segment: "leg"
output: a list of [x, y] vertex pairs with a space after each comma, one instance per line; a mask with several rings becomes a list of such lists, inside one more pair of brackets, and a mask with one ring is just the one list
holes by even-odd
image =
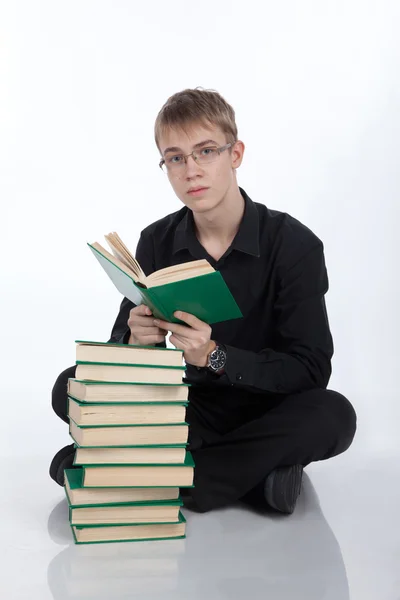
[[67, 403], [68, 405], [67, 392], [68, 378], [74, 378], [76, 370], [76, 365], [75, 365], [64, 370], [58, 377], [53, 387], [52, 392], [52, 406], [57, 415], [64, 421], [69, 424], [69, 419], [67, 413]]
[[[67, 392], [68, 378], [75, 378], [76, 364], [63, 371], [58, 377], [52, 389], [52, 406], [57, 415], [68, 424], [69, 420], [67, 413], [67, 407], [68, 401]], [[49, 470], [50, 477], [60, 485], [64, 485], [64, 477], [63, 472], [65, 468], [71, 468], [75, 453], [74, 448], [74, 443], [64, 447], [56, 453], [51, 462]]]
[[[273, 470], [279, 466], [300, 464], [304, 466], [313, 461], [324, 460], [344, 452], [351, 445], [356, 429], [356, 414], [350, 402], [342, 395], [334, 391], [322, 389], [315, 389], [286, 396], [276, 405], [257, 418], [241, 426], [213, 441], [209, 445], [193, 451], [193, 457], [195, 461], [195, 485], [191, 494], [198, 510], [202, 512], [226, 505], [241, 498], [258, 484]], [[262, 395], [259, 402], [263, 402]]]
[[[207, 424], [202, 417], [200, 411], [196, 409], [196, 394], [193, 394], [193, 388], [190, 388], [190, 409], [188, 406], [186, 417], [190, 424], [188, 444], [187, 449], [192, 451], [199, 448], [203, 445], [205, 439], [209, 440], [209, 436], [213, 434], [208, 429]], [[68, 378], [75, 378], [76, 364], [61, 372], [54, 385], [52, 391], [52, 406], [57, 415], [65, 422], [69, 424], [69, 418], [67, 412], [68, 399], [67, 392]], [[72, 468], [72, 464], [75, 454], [74, 445], [73, 443], [59, 450], [53, 458], [50, 467], [50, 477], [62, 486], [64, 483], [64, 477], [63, 472], [65, 468]]]

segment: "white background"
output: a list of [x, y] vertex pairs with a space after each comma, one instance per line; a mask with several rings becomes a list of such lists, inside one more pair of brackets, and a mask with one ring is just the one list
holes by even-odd
[[399, 363], [399, 284], [398, 279], [399, 157], [400, 3], [393, 1], [214, 2], [108, 1], [69, 1], [2, 2], [0, 9], [1, 374], [2, 405], [0, 451], [3, 456], [51, 455], [70, 441], [66, 425], [55, 416], [50, 406], [51, 390], [58, 373], [75, 362], [75, 339], [108, 340], [121, 299], [85, 243], [104, 240], [103, 235], [116, 230], [133, 251], [140, 232], [147, 224], [182, 207], [158, 166], [159, 155], [154, 142], [153, 129], [156, 114], [169, 96], [187, 87], [201, 86], [219, 91], [235, 109], [240, 139], [246, 144], [243, 164], [238, 171], [238, 182], [255, 201], [289, 213], [307, 225], [323, 240], [330, 284], [326, 299], [335, 348], [330, 388], [346, 394], [357, 410], [359, 431], [351, 451], [369, 455], [386, 454], [398, 449], [399, 397], [396, 371]]

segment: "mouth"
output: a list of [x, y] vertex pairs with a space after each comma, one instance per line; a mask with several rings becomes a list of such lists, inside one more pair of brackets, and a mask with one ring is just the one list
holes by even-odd
[[198, 187], [200, 188], [195, 188], [191, 190], [188, 191], [188, 194], [192, 196], [199, 196], [205, 193], [209, 188], [205, 187]]

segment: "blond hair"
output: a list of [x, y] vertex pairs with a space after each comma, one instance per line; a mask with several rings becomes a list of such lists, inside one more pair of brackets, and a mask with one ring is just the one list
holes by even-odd
[[215, 90], [206, 90], [198, 87], [194, 89], [186, 89], [176, 93], [167, 100], [160, 110], [155, 121], [154, 132], [155, 140], [157, 147], [161, 153], [159, 142], [160, 138], [168, 128], [176, 128], [184, 131], [188, 128], [194, 125], [200, 125], [206, 127], [210, 127], [210, 125], [218, 125], [227, 138], [227, 143], [236, 142], [238, 138], [238, 132], [235, 120], [235, 112], [231, 105]]

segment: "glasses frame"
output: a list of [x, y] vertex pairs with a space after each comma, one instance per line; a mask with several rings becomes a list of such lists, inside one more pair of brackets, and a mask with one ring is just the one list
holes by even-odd
[[[197, 165], [197, 153], [206, 148], [210, 148], [212, 147], [210, 146], [205, 146], [199, 150], [195, 150], [188, 154], [187, 155], [183, 155], [184, 161], [185, 166], [186, 166], [189, 156], [192, 156], [196, 163]], [[221, 152], [222, 152], [235, 144], [237, 142], [232, 142], [223, 146], [215, 148], [213, 146], [212, 148], [216, 150], [218, 154], [218, 158], [220, 156]], [[166, 162], [164, 158], [162, 158], [159, 163], [159, 167], [163, 170], [163, 167]], [[207, 163], [205, 164], [210, 164], [215, 161], [211, 161], [211, 163]], [[166, 167], [168, 173], [168, 168], [166, 165]]]

